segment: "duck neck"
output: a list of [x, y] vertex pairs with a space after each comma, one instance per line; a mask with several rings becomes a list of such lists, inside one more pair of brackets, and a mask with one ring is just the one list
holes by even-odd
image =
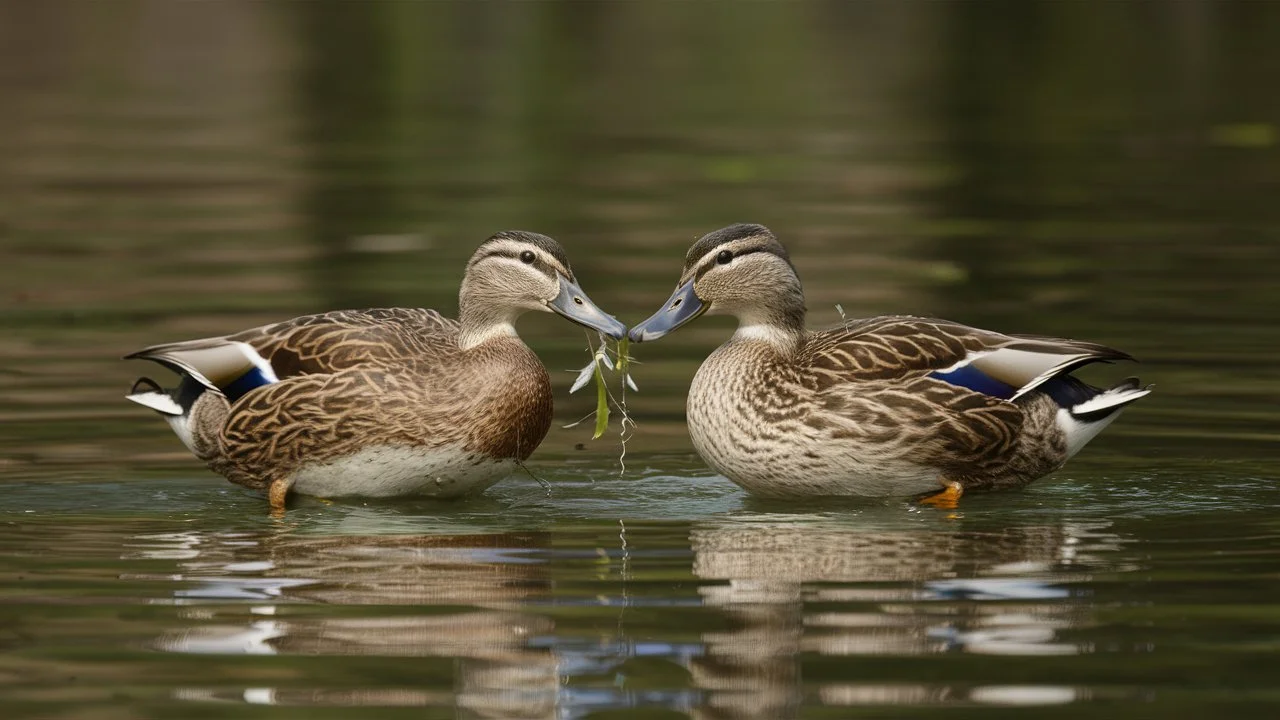
[[468, 350], [494, 338], [507, 337], [517, 337], [514, 322], [519, 313], [515, 309], [487, 302], [485, 298], [475, 296], [464, 283], [464, 288], [460, 294], [459, 313], [460, 328], [459, 345], [461, 349]]
[[790, 356], [797, 352], [802, 344], [805, 330], [805, 309], [802, 296], [798, 296], [797, 301], [762, 308], [738, 314], [739, 325], [732, 339], [740, 341], [762, 342], [770, 346], [781, 355]]

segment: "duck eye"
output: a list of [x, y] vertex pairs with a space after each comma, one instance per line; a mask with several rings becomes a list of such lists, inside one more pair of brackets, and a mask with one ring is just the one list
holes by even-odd
[[520, 253], [520, 259], [523, 263], [527, 264], [531, 264], [535, 261], [536, 257], [534, 252], [529, 250], [525, 250]]
[[722, 265], [728, 264], [734, 256], [731, 250], [722, 250], [717, 256], [717, 262]]

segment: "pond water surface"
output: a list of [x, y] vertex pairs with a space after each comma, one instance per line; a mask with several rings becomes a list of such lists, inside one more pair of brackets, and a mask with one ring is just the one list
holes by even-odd
[[[942, 714], [952, 717], [1274, 717], [1280, 706], [1280, 378], [1274, 363], [1280, 343], [1280, 93], [1280, 5], [1261, 3], [419, 3], [0, 2], [0, 690], [4, 717], [802, 718]], [[141, 366], [117, 358], [150, 343], [214, 335], [322, 309], [387, 305], [430, 306], [453, 314], [463, 263], [483, 238], [504, 227], [542, 231], [564, 242], [583, 286], [600, 306], [634, 324], [666, 299], [691, 241], [737, 220], [767, 223], [787, 245], [806, 285], [811, 326], [880, 313], [932, 314], [999, 330], [1091, 339], [1133, 352], [1143, 364], [1089, 370], [1099, 382], [1137, 373], [1157, 387], [1062, 471], [1022, 491], [966, 497], [954, 512], [897, 500], [789, 502], [755, 500], [707, 470], [690, 446], [683, 420], [683, 397], [698, 362], [730, 334], [730, 322], [710, 317], [638, 352], [626, 458], [616, 432], [590, 440], [591, 393], [567, 394], [588, 353], [584, 333], [552, 316], [524, 317], [519, 331], [553, 371], [558, 421], [528, 467], [551, 488], [520, 475], [464, 502], [302, 500], [274, 518], [261, 498], [203, 470], [157, 418], [122, 399]]]

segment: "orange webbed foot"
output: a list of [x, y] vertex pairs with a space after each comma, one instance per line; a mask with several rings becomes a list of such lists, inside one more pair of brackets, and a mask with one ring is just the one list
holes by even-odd
[[963, 493], [963, 487], [958, 481], [945, 482], [943, 489], [936, 493], [919, 499], [917, 503], [945, 510], [954, 510], [958, 508], [959, 501]]
[[281, 479], [277, 479], [270, 484], [269, 488], [268, 497], [271, 514], [274, 516], [279, 516], [284, 514], [286, 507], [286, 501], [292, 482]]

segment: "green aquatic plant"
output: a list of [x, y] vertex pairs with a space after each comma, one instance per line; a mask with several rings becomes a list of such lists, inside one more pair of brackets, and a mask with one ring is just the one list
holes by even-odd
[[[626, 411], [626, 393], [628, 389], [639, 392], [630, 374], [630, 367], [633, 361], [629, 354], [629, 340], [625, 337], [617, 341], [612, 347], [603, 334], [598, 334], [599, 345], [588, 342], [588, 350], [591, 354], [591, 360], [580, 370], [570, 390], [570, 394], [579, 390], [595, 380], [597, 402], [595, 411], [582, 419], [564, 427], [573, 427], [594, 415], [595, 423], [592, 439], [599, 439], [607, 430], [614, 407], [621, 417], [619, 434], [621, 443], [619, 461], [625, 473], [626, 443], [635, 424]], [[620, 387], [616, 398], [610, 390], [605, 371], [620, 377]]]

